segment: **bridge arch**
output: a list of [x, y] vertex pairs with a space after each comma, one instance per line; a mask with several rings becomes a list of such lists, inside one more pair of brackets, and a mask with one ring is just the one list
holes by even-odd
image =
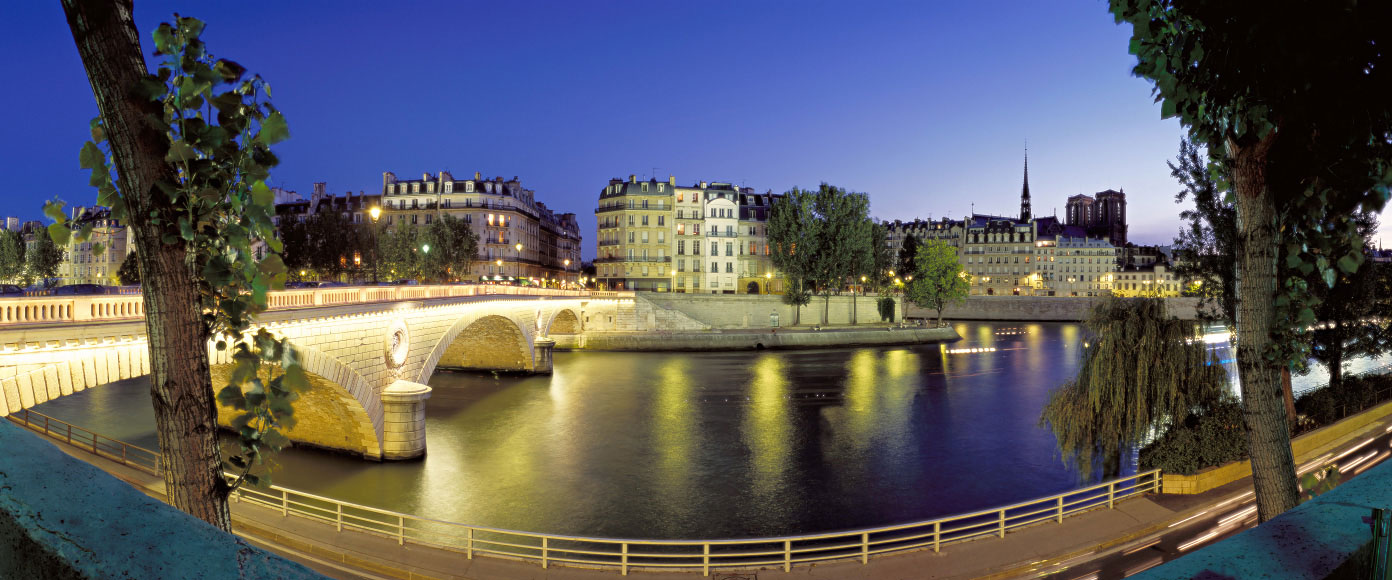
[[[285, 435], [295, 443], [342, 451], [361, 453], [364, 458], [381, 460], [382, 456], [382, 434], [383, 416], [380, 399], [363, 378], [338, 360], [326, 356], [312, 348], [294, 345], [301, 358], [301, 364], [307, 375], [309, 387], [294, 404], [295, 426], [285, 431]], [[225, 385], [232, 366], [227, 358], [219, 357], [211, 367], [214, 390], [220, 390]], [[219, 405], [217, 422], [227, 428], [236, 411]]]
[[447, 330], [426, 360], [415, 382], [426, 384], [437, 367], [513, 371], [533, 371], [533, 348], [529, 334], [511, 318], [497, 314], [478, 315], [471, 313], [456, 322]]
[[554, 312], [551, 318], [547, 328], [546, 336], [557, 334], [567, 335], [580, 333], [583, 329], [578, 315], [572, 310], [568, 308], [562, 308]]

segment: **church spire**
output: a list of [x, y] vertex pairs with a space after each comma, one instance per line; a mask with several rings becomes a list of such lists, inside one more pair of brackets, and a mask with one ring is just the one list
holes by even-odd
[[1024, 176], [1021, 199], [1020, 217], [1020, 221], [1027, 222], [1031, 220], [1031, 211], [1030, 194], [1028, 180], [1028, 151], [1026, 145], [1024, 163]]

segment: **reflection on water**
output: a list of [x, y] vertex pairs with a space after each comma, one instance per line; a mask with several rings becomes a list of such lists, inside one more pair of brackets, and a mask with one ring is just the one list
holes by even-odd
[[[965, 339], [954, 347], [996, 347], [996, 353], [947, 354], [938, 346], [802, 351], [703, 353], [556, 353], [552, 376], [522, 377], [441, 373], [430, 379], [434, 391], [427, 404], [427, 457], [405, 463], [376, 463], [314, 450], [294, 449], [281, 453], [275, 483], [348, 501], [471, 524], [549, 533], [646, 538], [703, 538], [804, 533], [898, 523], [975, 510], [1075, 488], [1079, 478], [1059, 461], [1052, 435], [1037, 420], [1049, 392], [1076, 372], [1082, 332], [1073, 324], [972, 323], [955, 325]], [[143, 446], [155, 447], [147, 380], [137, 378], [44, 404], [37, 410]]]

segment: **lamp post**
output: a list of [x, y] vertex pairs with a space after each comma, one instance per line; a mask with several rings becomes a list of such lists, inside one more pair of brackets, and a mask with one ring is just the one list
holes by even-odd
[[563, 283], [569, 283], [569, 279], [568, 268], [570, 263], [570, 259], [566, 258], [563, 262], [564, 267], [563, 271], [562, 280]]
[[520, 282], [521, 279], [521, 269], [520, 254], [523, 248], [523, 244], [519, 242], [514, 246], [516, 251], [515, 258], [517, 265], [517, 277]]
[[772, 272], [766, 272], [765, 274], [766, 282], [764, 286], [765, 294], [766, 295], [770, 294], [769, 287], [770, 283], [771, 285], [771, 280]]
[[372, 236], [372, 246], [371, 250], [372, 254], [373, 280], [374, 285], [378, 283], [376, 248], [378, 244], [378, 236], [377, 225], [381, 214], [381, 210], [379, 206], [374, 206], [368, 211], [371, 219], [373, 235]]
[[500, 258], [496, 260], [496, 264], [498, 268], [497, 273], [498, 279], [501, 280], [501, 275], [503, 271], [503, 260]]

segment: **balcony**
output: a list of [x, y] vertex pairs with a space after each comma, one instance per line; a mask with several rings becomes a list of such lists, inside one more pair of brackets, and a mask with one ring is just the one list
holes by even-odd
[[737, 238], [741, 235], [737, 232], [707, 232], [701, 235], [708, 237], [731, 238]]
[[630, 258], [622, 257], [600, 258], [595, 259], [593, 263], [620, 263], [624, 262], [635, 263], [670, 263], [673, 259], [669, 256], [661, 257], [636, 257]]
[[617, 205], [613, 206], [596, 208], [594, 212], [596, 214], [612, 212], [628, 209], [627, 206], [621, 205]]

